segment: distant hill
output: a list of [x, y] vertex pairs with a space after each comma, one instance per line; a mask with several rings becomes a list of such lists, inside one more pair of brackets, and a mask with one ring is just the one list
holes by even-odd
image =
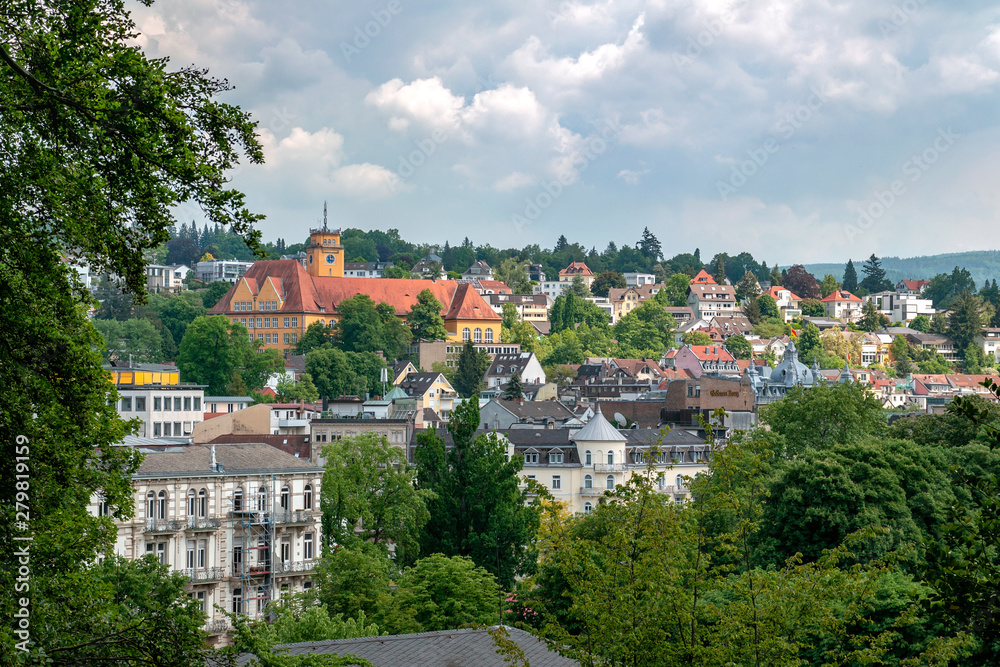
[[[940, 273], [951, 273], [956, 266], [968, 269], [979, 288], [985, 280], [1000, 279], [1000, 250], [965, 252], [906, 258], [890, 257], [880, 258], [888, 279], [894, 282], [904, 279], [929, 279]], [[813, 264], [805, 265], [806, 270], [815, 275], [820, 282], [824, 275], [829, 273], [841, 281], [847, 262], [839, 264]], [[867, 257], [853, 258], [859, 281], [863, 278], [862, 266]]]

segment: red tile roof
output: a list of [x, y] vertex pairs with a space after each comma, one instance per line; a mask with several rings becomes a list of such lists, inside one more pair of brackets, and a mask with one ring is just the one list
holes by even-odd
[[698, 283], [705, 284], [717, 284], [713, 277], [709, 274], [703, 269], [689, 282], [692, 284]]
[[728, 361], [734, 361], [734, 357], [720, 344], [718, 345], [694, 345], [688, 346], [698, 359], [702, 361], [715, 361], [719, 360]]
[[924, 285], [925, 286], [931, 283], [927, 280], [905, 280], [901, 281], [908, 290], [919, 292], [923, 289]]
[[594, 274], [584, 262], [571, 262], [567, 268], [560, 271], [559, 273], [560, 277], [567, 276], [583, 275], [584, 276], [593, 276]]
[[794, 300], [801, 301], [802, 299], [798, 296], [789, 290], [781, 286], [772, 286], [766, 293], [776, 300], [780, 298], [777, 293], [780, 291], [789, 291], [789, 299]]
[[862, 299], [847, 291], [841, 290], [836, 290], [826, 297], [820, 300], [824, 302], [842, 301], [857, 302], [861, 302]]

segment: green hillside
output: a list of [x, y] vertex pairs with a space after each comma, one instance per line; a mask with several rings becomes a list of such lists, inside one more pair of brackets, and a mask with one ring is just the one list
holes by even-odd
[[[950, 273], [957, 266], [967, 268], [978, 286], [985, 280], [1000, 279], [1000, 250], [965, 252], [906, 258], [890, 257], [880, 258], [887, 277], [894, 282], [903, 279], [929, 279], [940, 273]], [[843, 276], [846, 261], [842, 263], [809, 264], [804, 267], [821, 281], [826, 273], [834, 275], [839, 281]], [[862, 265], [866, 257], [853, 258], [859, 279], [863, 278]]]

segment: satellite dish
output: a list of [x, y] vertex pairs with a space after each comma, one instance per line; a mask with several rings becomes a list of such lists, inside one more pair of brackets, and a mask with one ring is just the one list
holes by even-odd
[[613, 417], [616, 422], [620, 428], [627, 427], [628, 421], [620, 412], [615, 412]]

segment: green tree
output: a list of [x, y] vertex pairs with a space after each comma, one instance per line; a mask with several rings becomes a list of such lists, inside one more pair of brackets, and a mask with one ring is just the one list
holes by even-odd
[[301, 401], [309, 403], [319, 400], [319, 393], [309, 373], [303, 373], [301, 377], [298, 381], [292, 380], [284, 376], [278, 381], [276, 389], [276, 395], [279, 402], [288, 403]]
[[232, 323], [224, 316], [199, 316], [187, 328], [179, 348], [177, 365], [185, 381], [207, 385], [206, 392], [212, 395], [226, 395], [241, 394], [264, 386], [270, 374], [284, 368], [284, 360], [276, 350], [266, 350], [259, 353], [260, 341], [249, 341], [247, 328], [238, 323]]
[[811, 363], [816, 357], [816, 355], [821, 353], [823, 349], [820, 330], [814, 323], [808, 321], [796, 339], [796, 345], [798, 349], [800, 359], [805, 363]]
[[830, 274], [825, 274], [823, 279], [819, 285], [821, 297], [824, 298], [835, 291], [841, 289], [841, 284], [837, 282], [836, 277]]
[[858, 289], [858, 278], [856, 270], [852, 260], [849, 259], [845, 268], [841, 288], [846, 291], [853, 293]]
[[407, 327], [396, 315], [394, 308], [385, 302], [377, 304], [366, 294], [359, 294], [351, 298], [343, 300], [336, 306], [337, 320], [333, 328], [334, 343], [347, 352], [383, 352], [388, 360], [401, 358], [408, 350], [412, 335]]
[[581, 299], [591, 296], [591, 292], [590, 289], [584, 280], [580, 275], [575, 275], [567, 293]]
[[747, 270], [739, 281], [735, 284], [736, 297], [742, 303], [754, 302], [760, 296], [761, 292], [757, 276], [752, 272]]
[[744, 336], [736, 334], [725, 340], [725, 347], [733, 356], [739, 359], [752, 359], [752, 350], [750, 344]]
[[131, 361], [136, 363], [159, 362], [164, 360], [161, 335], [148, 320], [134, 318], [123, 321], [113, 320], [95, 320], [94, 325], [104, 340], [105, 346], [102, 357], [106, 363], [116, 359], [119, 363]]
[[901, 335], [896, 335], [890, 347], [890, 351], [894, 362], [894, 367], [897, 373], [901, 377], [905, 377], [914, 370], [911, 362], [910, 347], [905, 338]]
[[[613, 328], [614, 334], [625, 352], [630, 352], [625, 356], [632, 357], [637, 353], [641, 356], [654, 356], [658, 357], [672, 345], [676, 321], [656, 300], [647, 300], [620, 319]], [[640, 354], [645, 351], [646, 355]]]
[[305, 331], [299, 339], [294, 349], [295, 355], [304, 355], [317, 348], [332, 344], [335, 339], [332, 330], [323, 324], [317, 321], [309, 324]]
[[552, 345], [551, 352], [544, 359], [545, 364], [559, 365], [582, 364], [585, 356], [584, 349], [575, 330], [566, 330], [561, 333], [550, 335], [549, 340]]
[[648, 227], [644, 227], [640, 241], [637, 244], [637, 248], [643, 257], [654, 262], [658, 260], [662, 257], [662, 252], [661, 245], [657, 237], [651, 233]]
[[963, 352], [976, 343], [984, 325], [988, 321], [987, 312], [980, 297], [970, 292], [964, 291], [952, 303], [951, 309], [948, 315], [948, 323], [947, 334], [954, 341], [956, 349]]
[[226, 296], [232, 287], [228, 282], [222, 281], [216, 281], [209, 284], [207, 288], [198, 292], [201, 298], [203, 307], [207, 310], [213, 308], [225, 296]]
[[273, 615], [273, 623], [261, 625], [258, 630], [264, 632], [269, 631], [273, 633], [275, 644], [282, 644], [378, 636], [384, 633], [377, 624], [368, 623], [368, 617], [362, 612], [358, 612], [357, 618], [346, 617], [342, 614], [330, 614], [328, 607], [314, 604], [309, 595], [285, 593], [279, 600], [268, 605], [269, 612]]
[[398, 570], [382, 546], [356, 540], [349, 546], [340, 545], [324, 534], [324, 550], [316, 568], [317, 599], [333, 613], [349, 618], [378, 618], [388, 606], [392, 577]]
[[187, 328], [196, 318], [205, 314], [206, 310], [198, 293], [189, 291], [184, 291], [179, 294], [167, 296], [159, 295], [149, 295], [147, 304], [136, 308], [137, 315], [153, 320], [158, 319], [170, 332], [175, 343], [179, 346]]
[[757, 299], [751, 299], [743, 308], [744, 314], [753, 326], [754, 325], [759, 324], [763, 319], [763, 315], [761, 311], [759, 303]]
[[494, 576], [468, 558], [460, 556], [447, 557], [441, 554], [434, 554], [420, 560], [399, 577], [389, 611], [385, 615], [386, 626], [395, 633], [430, 632], [456, 628], [472, 624], [493, 624], [499, 621], [500, 605], [499, 588]]
[[925, 314], [919, 314], [909, 324], [909, 328], [913, 329], [918, 332], [927, 333], [930, 331], [931, 325], [931, 320]]
[[685, 273], [675, 273], [667, 279], [662, 289], [657, 294], [657, 298], [662, 293], [666, 302], [662, 305], [677, 307], [683, 307], [686, 303], [687, 294], [690, 284], [691, 276]]
[[505, 283], [511, 290], [512, 294], [531, 294], [531, 283], [528, 277], [528, 270], [530, 262], [526, 260], [520, 261], [514, 257], [504, 258], [495, 268], [494, 273], [495, 279]]
[[510, 381], [505, 386], [501, 398], [504, 400], [520, 400], [524, 398], [524, 394], [520, 376], [519, 373], [515, 372]]
[[686, 345], [692, 345], [699, 346], [712, 345], [714, 341], [712, 339], [708, 334], [700, 331], [689, 331], [683, 335], [683, 343]]
[[510, 303], [504, 303], [501, 308], [502, 324], [502, 328], [512, 331], [521, 320], [515, 305]]
[[447, 340], [448, 336], [441, 313], [442, 305], [429, 289], [424, 289], [417, 295], [417, 302], [410, 310], [407, 316], [407, 321], [409, 325], [413, 340], [423, 340], [430, 341]]
[[484, 378], [491, 362], [489, 355], [485, 350], [477, 350], [470, 340], [466, 342], [459, 355], [453, 387], [459, 395], [465, 398], [477, 396], [484, 387]]
[[772, 287], [782, 286], [783, 275], [780, 269], [776, 263], [772, 268], [769, 277], [770, 282]]
[[134, 306], [132, 297], [123, 289], [120, 282], [105, 275], [100, 278], [96, 286], [94, 295], [99, 303], [98, 312], [94, 315], [98, 319], [106, 319], [125, 320], [134, 316]]
[[609, 270], [597, 275], [591, 286], [591, 292], [596, 296], [607, 297], [610, 288], [617, 288], [621, 289], [627, 286], [625, 278], [620, 272]]
[[719, 254], [715, 256], [714, 269], [714, 278], [717, 283], [724, 286], [726, 283], [725, 262], [724, 255]]
[[770, 294], [763, 294], [756, 299], [762, 319], [778, 318], [781, 316], [775, 299]]
[[803, 299], [800, 305], [803, 316], [810, 317], [824, 317], [826, 314], [826, 310], [823, 304], [818, 299]]
[[862, 308], [862, 317], [857, 326], [864, 331], [871, 332], [885, 327], [889, 324], [888, 319], [885, 315], [879, 312], [873, 301], [866, 301]]
[[930, 283], [923, 288], [922, 294], [923, 298], [931, 299], [935, 308], [941, 310], [945, 310], [951, 308], [953, 302], [964, 292], [976, 293], [976, 285], [970, 273], [967, 269], [955, 266], [951, 274], [938, 274], [931, 278]]
[[874, 293], [893, 289], [893, 284], [886, 279], [885, 270], [882, 268], [880, 259], [873, 253], [864, 263], [862, 267], [862, 271], [865, 276], [858, 286], [869, 293]]
[[383, 269], [382, 276], [383, 279], [396, 279], [411, 278], [411, 273], [409, 269], [393, 265], [395, 266], [390, 266]]
[[414, 561], [419, 551], [419, 534], [429, 517], [426, 502], [429, 493], [413, 488], [417, 473], [406, 464], [405, 454], [400, 448], [390, 445], [386, 439], [374, 433], [365, 434], [330, 443], [323, 447], [323, 456], [326, 460], [322, 489], [323, 533], [326, 539], [347, 546], [358, 540], [379, 545], [388, 552], [388, 544], [394, 544], [397, 562], [408, 563]]

